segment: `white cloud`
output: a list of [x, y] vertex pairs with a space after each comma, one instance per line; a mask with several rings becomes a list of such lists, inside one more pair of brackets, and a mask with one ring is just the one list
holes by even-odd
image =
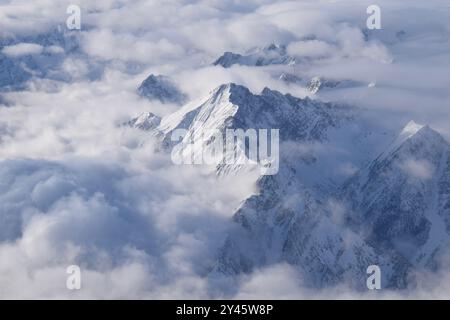
[[44, 49], [41, 45], [39, 45], [31, 43], [19, 43], [19, 44], [3, 47], [2, 52], [6, 55], [12, 57], [18, 57], [26, 55], [32, 55], [41, 54]]
[[291, 55], [303, 57], [325, 57], [331, 54], [333, 50], [338, 50], [336, 48], [323, 41], [315, 40], [308, 41], [302, 41], [290, 43], [287, 49], [289, 54]]
[[185, 54], [184, 48], [164, 38], [153, 41], [149, 39], [134, 36], [130, 34], [118, 34], [106, 29], [90, 32], [83, 43], [84, 50], [90, 55], [108, 60], [113, 59], [146, 63], [150, 62], [155, 63], [173, 59], [180, 58]]
[[419, 160], [408, 159], [401, 165], [401, 169], [410, 176], [414, 178], [423, 180], [427, 180], [431, 178], [433, 174], [433, 165], [427, 161]]

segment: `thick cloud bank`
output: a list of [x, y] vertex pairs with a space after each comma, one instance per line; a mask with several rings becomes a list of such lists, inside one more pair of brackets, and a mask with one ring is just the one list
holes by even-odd
[[[236, 176], [219, 179], [200, 167], [174, 166], [167, 155], [155, 151], [156, 145], [148, 134], [121, 124], [148, 110], [162, 117], [180, 106], [141, 99], [136, 92], [140, 83], [151, 74], [163, 74], [170, 77], [192, 100], [201, 97], [220, 84], [236, 81], [256, 92], [266, 87], [302, 97], [312, 94], [302, 86], [279, 81], [277, 72], [297, 72], [306, 77], [320, 76], [353, 80], [374, 86], [372, 91], [356, 87], [324, 92], [320, 99], [346, 102], [372, 110], [387, 129], [395, 129], [410, 119], [429, 124], [449, 139], [450, 99], [450, 9], [445, 1], [378, 1], [382, 15], [382, 30], [366, 31], [366, 9], [371, 1], [283, 1], [261, 0], [241, 1], [171, 1], [121, 0], [75, 1], [81, 8], [82, 30], [66, 31], [66, 9], [72, 1], [44, 0], [0, 0], [0, 59], [11, 69], [0, 69], [4, 75], [16, 66], [26, 66], [25, 90], [8, 89], [0, 92], [0, 298], [200, 298], [221, 297], [244, 298], [394, 298], [449, 298], [450, 280], [446, 274], [418, 274], [419, 284], [413, 291], [355, 295], [344, 286], [321, 291], [303, 288], [301, 275], [288, 264], [273, 265], [238, 278], [232, 285], [207, 277], [214, 266], [217, 252], [232, 225], [232, 215], [244, 200], [255, 192], [255, 176]], [[297, 57], [304, 64], [254, 67], [240, 65], [224, 68], [211, 64], [226, 51], [242, 54], [271, 43], [284, 44], [288, 54]], [[82, 289], [73, 291], [66, 289], [66, 267], [77, 264], [82, 269]], [[430, 175], [428, 163], [407, 162], [401, 169], [424, 178]], [[71, 36], [64, 44], [55, 37], [44, 38], [59, 28]]]

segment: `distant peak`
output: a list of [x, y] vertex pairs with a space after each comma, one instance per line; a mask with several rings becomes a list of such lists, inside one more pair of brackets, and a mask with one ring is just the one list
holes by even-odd
[[382, 158], [384, 158], [389, 154], [396, 151], [400, 148], [407, 142], [415, 143], [419, 141], [426, 142], [426, 144], [431, 143], [438, 143], [443, 145], [447, 144], [446, 140], [437, 132], [429, 127], [428, 125], [421, 125], [414, 121], [410, 121], [402, 130], [395, 140], [387, 150], [383, 153]]
[[402, 130], [397, 139], [397, 144], [402, 143], [408, 140], [414, 139], [414, 140], [418, 139], [423, 138], [430, 140], [435, 140], [433, 141], [439, 140], [444, 142], [445, 140], [439, 133], [431, 128], [427, 125], [423, 125], [411, 120]]
[[400, 135], [400, 138], [404, 141], [408, 139], [413, 139], [421, 137], [423, 137], [430, 140], [438, 141], [438, 140], [446, 143], [445, 139], [441, 136], [441, 134], [430, 127], [431, 126], [425, 125], [421, 125], [414, 121], [410, 121], [403, 129]]
[[127, 123], [128, 126], [136, 128], [143, 130], [150, 130], [155, 128], [160, 124], [161, 120], [161, 118], [151, 112], [145, 112], [143, 113], [137, 117], [131, 120]]
[[158, 100], [163, 103], [171, 103], [182, 104], [187, 101], [187, 96], [182, 92], [179, 89], [172, 81], [169, 77], [162, 75], [157, 75], [151, 74], [143, 81], [138, 89], [138, 92], [141, 97], [144, 97], [150, 100]]

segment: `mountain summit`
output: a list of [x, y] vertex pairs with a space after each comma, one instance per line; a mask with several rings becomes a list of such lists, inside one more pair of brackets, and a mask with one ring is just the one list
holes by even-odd
[[[169, 149], [179, 142], [172, 141], [172, 134], [178, 129], [183, 129], [187, 131], [182, 141], [187, 145], [190, 140], [195, 148], [188, 151], [194, 153], [194, 158], [197, 159], [202, 156], [203, 150], [212, 148], [213, 133], [216, 129], [225, 137], [227, 130], [241, 130], [245, 134], [250, 130], [266, 130], [279, 129], [280, 142], [297, 141], [319, 141], [325, 138], [325, 133], [328, 128], [337, 126], [349, 116], [350, 108], [312, 100], [307, 98], [301, 99], [266, 88], [262, 90], [260, 94], [254, 94], [248, 88], [232, 83], [221, 85], [212, 91], [203, 99], [197, 102], [192, 102], [184, 106], [174, 113], [162, 118], [159, 125], [151, 131], [159, 137], [165, 149]], [[228, 163], [218, 165], [217, 170], [219, 174], [235, 173], [244, 168], [239, 163]], [[243, 157], [246, 157], [246, 136], [237, 137], [240, 147], [236, 152]], [[209, 136], [203, 136], [203, 141], [198, 140], [198, 132], [202, 132]], [[179, 150], [182, 153], [189, 150]]]

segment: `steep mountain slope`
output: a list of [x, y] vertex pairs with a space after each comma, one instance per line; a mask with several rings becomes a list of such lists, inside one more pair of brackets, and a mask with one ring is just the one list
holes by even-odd
[[450, 146], [438, 133], [427, 126], [421, 126], [411, 121], [387, 150], [376, 159], [364, 170], [359, 173], [347, 183], [344, 189], [344, 197], [351, 206], [352, 212], [348, 217], [351, 226], [364, 235], [367, 241], [381, 249], [396, 250], [413, 265], [432, 266], [436, 262], [434, 258], [438, 254], [440, 249], [447, 247], [450, 243], [449, 228], [450, 215], [449, 196], [450, 177], [449, 173], [450, 153]]
[[271, 176], [262, 178], [259, 184], [261, 190], [260, 194], [247, 200], [235, 215], [236, 228], [230, 233], [224, 246], [219, 252], [217, 266], [212, 275], [223, 274], [230, 276], [251, 272], [256, 268], [266, 266], [274, 263], [287, 262], [297, 267], [301, 274], [305, 284], [317, 288], [345, 283], [357, 288], [365, 288], [367, 266], [378, 265], [383, 270], [382, 275], [383, 287], [404, 287], [406, 283], [406, 271], [409, 267], [408, 262], [392, 251], [380, 251], [366, 243], [359, 235], [346, 227], [332, 205], [316, 198], [307, 188], [292, 183], [282, 186]]

